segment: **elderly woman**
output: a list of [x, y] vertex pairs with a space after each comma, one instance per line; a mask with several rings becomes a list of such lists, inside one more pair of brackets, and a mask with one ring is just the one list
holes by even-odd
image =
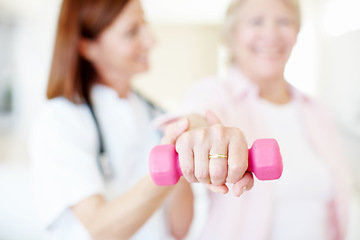
[[270, 182], [256, 182], [252, 190], [237, 198], [230, 194], [225, 195], [210, 193], [210, 208], [209, 217], [201, 239], [315, 239], [345, 239], [349, 200], [349, 179], [337, 140], [336, 131], [329, 117], [318, 104], [289, 84], [284, 77], [284, 69], [296, 41], [300, 26], [300, 12], [298, 2], [293, 0], [234, 0], [228, 10], [225, 25], [225, 35], [231, 58], [232, 66], [225, 81], [213, 78], [200, 82], [190, 90], [184, 105], [186, 111], [203, 113], [207, 109], [213, 110], [223, 124], [241, 128], [250, 146], [256, 138], [272, 137], [278, 140], [283, 155], [284, 171], [281, 180]]

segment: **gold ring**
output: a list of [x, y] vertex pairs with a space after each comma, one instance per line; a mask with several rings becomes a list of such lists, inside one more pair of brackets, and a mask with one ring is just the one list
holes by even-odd
[[209, 156], [209, 160], [212, 159], [227, 158], [228, 158], [228, 155], [224, 154], [210, 154]]

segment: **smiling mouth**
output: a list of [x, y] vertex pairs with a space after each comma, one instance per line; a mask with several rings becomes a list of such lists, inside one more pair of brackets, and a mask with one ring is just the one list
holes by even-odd
[[255, 52], [258, 56], [266, 58], [277, 58], [282, 57], [283, 53], [282, 49], [279, 47], [260, 47], [255, 49]]

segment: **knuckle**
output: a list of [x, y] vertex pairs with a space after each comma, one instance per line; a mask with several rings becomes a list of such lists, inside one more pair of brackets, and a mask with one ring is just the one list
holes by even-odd
[[242, 140], [244, 138], [244, 134], [239, 128], [233, 127], [232, 126], [231, 130], [234, 134], [236, 136], [241, 138]]
[[195, 177], [200, 180], [206, 180], [208, 177], [208, 171], [204, 169], [196, 169], [195, 172]]
[[202, 129], [198, 129], [197, 132], [197, 139], [200, 143], [204, 143], [205, 142], [207, 138], [208, 132], [205, 128], [200, 128]]
[[188, 166], [185, 166], [181, 168], [181, 170], [184, 176], [189, 177], [187, 178], [192, 178], [194, 176], [194, 172], [192, 167]]
[[230, 170], [240, 174], [244, 174], [246, 171], [248, 167], [248, 166], [247, 162], [242, 163], [238, 162], [234, 162], [236, 163], [231, 163], [229, 166], [229, 168]]
[[247, 164], [233, 163], [231, 164], [229, 164], [229, 175], [235, 178], [241, 178], [245, 173], [247, 169]]
[[226, 128], [220, 124], [215, 124], [211, 127], [212, 129], [212, 131], [215, 137], [215, 138], [219, 139], [223, 139], [225, 136], [225, 134]]
[[211, 173], [211, 179], [218, 181], [221, 181], [225, 179], [226, 177], [226, 172], [223, 170], [219, 168], [215, 168]]
[[177, 141], [177, 145], [183, 146], [190, 145], [191, 143], [191, 137], [189, 132], [186, 132], [184, 133], [179, 137]]

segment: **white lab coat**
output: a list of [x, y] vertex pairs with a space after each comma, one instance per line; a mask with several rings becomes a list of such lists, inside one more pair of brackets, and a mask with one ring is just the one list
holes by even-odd
[[[34, 194], [38, 209], [45, 231], [44, 239], [73, 239], [80, 240], [91, 239], [88, 233], [69, 208], [80, 201], [94, 194], [102, 194], [109, 200], [116, 198], [130, 188], [148, 173], [148, 157], [151, 147], [159, 143], [160, 135], [148, 127], [151, 120], [148, 104], [133, 93], [129, 94], [128, 99], [120, 99], [114, 90], [103, 85], [94, 85], [91, 95], [95, 114], [99, 122], [104, 142], [105, 150], [109, 158], [111, 170], [115, 177], [111, 180], [105, 180], [98, 167], [99, 141], [95, 123], [87, 105], [83, 104], [77, 105], [61, 97], [47, 101], [35, 121], [30, 139], [29, 150], [32, 163]], [[170, 239], [165, 220], [164, 211], [161, 207], [131, 239]]]

